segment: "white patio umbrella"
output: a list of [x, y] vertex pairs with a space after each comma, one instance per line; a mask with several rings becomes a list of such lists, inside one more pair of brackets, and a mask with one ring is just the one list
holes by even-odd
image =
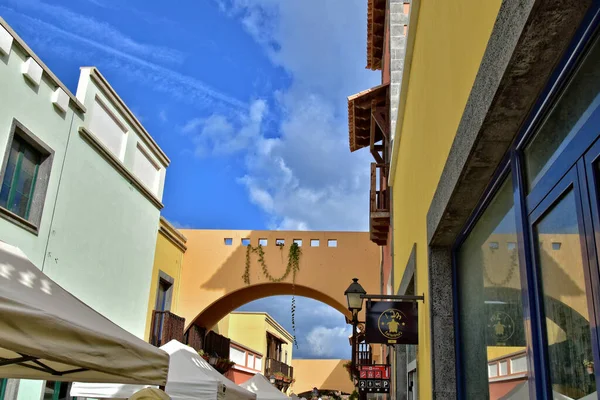
[[124, 330], [76, 298], [45, 275], [16, 247], [0, 241], [0, 376], [7, 378], [19, 378], [45, 380], [130, 383], [161, 385], [166, 385], [169, 355]]
[[261, 374], [256, 374], [246, 382], [240, 384], [239, 386], [247, 390], [256, 394], [257, 400], [290, 400], [290, 398], [283, 393], [272, 385], [266, 377]]

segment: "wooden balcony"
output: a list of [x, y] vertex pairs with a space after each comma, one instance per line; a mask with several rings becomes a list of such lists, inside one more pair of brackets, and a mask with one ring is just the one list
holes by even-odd
[[286, 376], [293, 377], [293, 367], [290, 366], [280, 361], [270, 358], [266, 358], [265, 369], [265, 376], [268, 378], [278, 372], [283, 374]]
[[371, 181], [370, 188], [370, 239], [378, 245], [382, 246], [386, 245], [390, 226], [390, 202], [389, 189], [387, 185], [387, 177], [389, 168], [389, 164], [385, 164], [371, 163], [371, 172], [370, 177]]
[[230, 355], [230, 339], [219, 334], [213, 331], [209, 331], [206, 335], [204, 340], [203, 349], [205, 353], [211, 356], [216, 356], [220, 358], [224, 358], [229, 359]]
[[152, 317], [152, 321], [150, 339], [150, 343], [155, 346], [159, 347], [174, 339], [183, 342], [184, 336], [185, 319], [174, 314], [168, 311], [161, 311], [153, 310]]

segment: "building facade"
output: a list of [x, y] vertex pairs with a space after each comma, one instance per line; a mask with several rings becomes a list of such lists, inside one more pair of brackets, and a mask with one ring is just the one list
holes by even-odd
[[287, 377], [293, 378], [292, 360], [294, 340], [293, 336], [267, 313], [263, 312], [233, 312], [220, 321], [215, 329], [218, 333], [231, 339], [230, 358], [237, 363], [234, 368], [236, 379], [244, 382], [256, 373], [263, 373], [268, 379], [280, 374]]
[[[478, 1], [432, 2], [412, 0], [404, 70], [388, 180], [393, 192], [393, 242], [395, 289], [398, 293], [425, 293], [425, 303], [419, 303], [419, 346], [415, 349], [416, 383], [396, 390], [396, 399], [495, 399], [524, 398], [596, 399], [600, 373], [594, 366], [599, 360], [598, 303], [600, 284], [598, 195], [599, 118], [598, 97], [600, 81], [598, 30], [600, 4], [596, 1]], [[396, 364], [399, 375], [411, 373]]]
[[[0, 81], [2, 104], [0, 111], [0, 240], [21, 248], [38, 268], [75, 296], [131, 333], [143, 338], [146, 327], [146, 317], [164, 180], [170, 161], [96, 68], [82, 68], [76, 96], [66, 88], [4, 20], [0, 19]], [[4, 398], [9, 399], [51, 399], [66, 391], [66, 385], [35, 381], [11, 381], [4, 384]]]

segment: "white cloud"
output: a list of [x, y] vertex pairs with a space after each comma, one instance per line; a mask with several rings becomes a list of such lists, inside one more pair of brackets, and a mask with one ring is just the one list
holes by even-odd
[[348, 337], [352, 334], [351, 327], [341, 327], [327, 328], [322, 326], [318, 326], [311, 330], [311, 331], [307, 336], [307, 341], [310, 347], [310, 352], [315, 356], [319, 358], [325, 358], [329, 357], [334, 358], [342, 350], [347, 350], [349, 346]]
[[[352, 230], [368, 230], [369, 153], [366, 149], [353, 154], [349, 153], [346, 96], [377, 84], [378, 74], [365, 71], [365, 40], [366, 6], [362, 0], [317, 0], [295, 1], [259, 0], [218, 0], [220, 7], [229, 15], [237, 19], [251, 36], [263, 47], [275, 65], [281, 66], [291, 74], [292, 83], [289, 88], [276, 94], [274, 108], [281, 117], [276, 134], [265, 135], [267, 128], [258, 124], [249, 114], [237, 120], [220, 116], [221, 128], [226, 123], [230, 130], [220, 131], [228, 144], [230, 134], [243, 139], [242, 131], [252, 131], [254, 140], [241, 142], [249, 144], [246, 156], [246, 174], [239, 181], [246, 186], [250, 200], [272, 216], [271, 227], [279, 229]], [[213, 145], [208, 148], [214, 149], [219, 146]]]
[[166, 110], [165, 111], [164, 109], [159, 112], [158, 116], [160, 120], [160, 121], [164, 123], [168, 121], [168, 116]]

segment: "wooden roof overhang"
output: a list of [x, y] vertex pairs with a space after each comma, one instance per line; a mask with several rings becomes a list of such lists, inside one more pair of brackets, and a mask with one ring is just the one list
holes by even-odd
[[373, 154], [377, 161], [382, 163], [385, 161], [379, 156], [379, 151], [382, 151], [384, 145], [374, 145], [384, 139], [389, 140], [389, 84], [383, 84], [348, 97], [349, 139], [350, 152], [353, 152], [359, 149], [369, 146]]
[[367, 69], [376, 70], [380, 70], [382, 67], [383, 49], [384, 45], [385, 27], [386, 0], [368, 0], [367, 21]]

